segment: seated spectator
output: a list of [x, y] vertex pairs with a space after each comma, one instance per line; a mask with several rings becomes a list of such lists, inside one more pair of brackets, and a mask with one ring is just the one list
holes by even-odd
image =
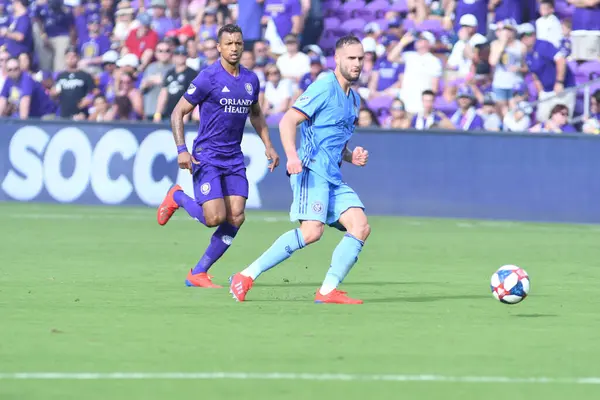
[[479, 114], [483, 120], [483, 128], [487, 131], [502, 131], [502, 120], [498, 114], [495, 102], [493, 98], [493, 94], [491, 93], [485, 97], [483, 103], [483, 107], [479, 110]]
[[93, 92], [95, 88], [95, 84], [91, 75], [84, 71], [78, 69], [79, 55], [76, 46], [71, 46], [67, 50], [64, 56], [66, 66], [66, 70], [58, 74], [56, 80], [56, 84], [52, 93], [53, 97], [57, 97], [60, 108], [60, 117], [69, 119], [76, 116], [80, 119], [87, 118], [89, 106], [93, 103]]
[[[435, 96], [439, 88], [439, 81], [442, 74], [442, 66], [440, 60], [431, 53], [430, 49], [435, 43], [435, 36], [429, 32], [426, 31], [419, 33], [416, 38], [411, 32], [404, 35], [398, 44], [390, 52], [387, 57], [388, 61], [393, 62], [399, 62], [404, 61], [405, 66], [402, 86], [401, 97], [405, 104], [407, 111], [411, 113], [417, 113], [423, 111], [423, 105], [421, 93], [425, 91], [430, 91]], [[405, 47], [415, 41], [415, 51], [409, 51], [402, 53]]]
[[522, 132], [526, 132], [531, 125], [531, 119], [529, 115], [533, 112], [530, 107], [528, 103], [523, 101], [513, 106], [510, 106], [508, 110], [503, 119], [503, 131]]
[[541, 122], [537, 124], [530, 129], [530, 132], [564, 133], [573, 133], [578, 131], [571, 125], [569, 123], [568, 125], [569, 113], [568, 107], [562, 104], [556, 104], [552, 109], [549, 116], [549, 119], [544, 122]]
[[32, 59], [31, 60], [32, 55], [28, 53], [23, 53], [18, 56], [19, 65], [22, 72], [26, 72], [30, 74], [33, 74], [33, 70]]
[[524, 81], [524, 75], [527, 71], [527, 67], [525, 63], [526, 48], [524, 44], [517, 40], [516, 33], [516, 23], [510, 19], [497, 24], [497, 31], [498, 39], [494, 40], [491, 45], [489, 60], [489, 64], [494, 68], [494, 72], [492, 85], [496, 101], [502, 115], [506, 112], [508, 100], [512, 97], [512, 87]]
[[459, 109], [454, 114], [451, 119], [451, 121], [456, 128], [462, 130], [482, 130], [484, 122], [481, 116], [478, 115], [475, 106], [474, 108], [475, 98], [473, 91], [467, 86], [461, 86], [458, 91], [458, 99]]
[[92, 74], [96, 74], [100, 72], [100, 66], [102, 63], [102, 55], [111, 49], [111, 40], [100, 32], [100, 18], [98, 14], [93, 14], [87, 19], [88, 25], [88, 32], [87, 37], [82, 38], [78, 38], [77, 45], [81, 59], [80, 64], [81, 68]]
[[114, 75], [117, 68], [118, 54], [115, 50], [110, 50], [102, 56], [102, 65], [103, 71], [98, 75], [97, 80], [97, 85], [100, 93], [103, 93], [109, 103], [113, 101], [115, 96], [116, 89], [114, 83]]
[[153, 120], [157, 109], [158, 100], [162, 89], [164, 80], [168, 71], [174, 66], [171, 62], [171, 48], [166, 42], [162, 41], [158, 45], [155, 53], [156, 61], [149, 65], [144, 72], [140, 87], [143, 95], [145, 116], [146, 120]]
[[[404, 64], [389, 61], [385, 56], [377, 60], [370, 75], [370, 79], [368, 87], [369, 91], [369, 98], [373, 98], [383, 96], [397, 97], [401, 91], [402, 81], [404, 69]], [[382, 43], [385, 47], [387, 54], [398, 43], [398, 39], [394, 36], [388, 35], [382, 38]]]
[[597, 89], [592, 95], [590, 99], [590, 118], [595, 118], [599, 120], [600, 120], [600, 89]]
[[536, 116], [537, 121], [547, 121], [549, 112], [556, 104], [566, 104], [569, 110], [573, 110], [576, 102], [576, 91], [564, 93], [564, 90], [575, 86], [576, 84], [574, 75], [570, 69], [563, 54], [549, 42], [537, 39], [536, 33], [534, 27], [530, 24], [524, 24], [522, 27], [522, 36], [521, 40], [527, 49], [526, 62], [538, 90], [538, 99], [542, 102], [538, 104]]
[[139, 27], [131, 31], [125, 42], [125, 52], [136, 55], [140, 59], [141, 69], [145, 69], [154, 58], [154, 51], [159, 41], [158, 36], [151, 28], [152, 18], [150, 15], [144, 13], [140, 13], [137, 18], [140, 23]]
[[359, 112], [358, 122], [357, 123], [358, 127], [367, 128], [379, 128], [379, 123], [375, 114], [371, 109], [367, 108], [362, 108]]
[[117, 95], [114, 102], [109, 111], [106, 115], [106, 121], [134, 121], [139, 119], [137, 114], [134, 110], [133, 104], [130, 99], [127, 95]]
[[280, 56], [276, 63], [279, 70], [282, 71], [283, 78], [290, 79], [296, 83], [306, 74], [310, 72], [310, 60], [307, 55], [298, 51], [299, 47], [299, 43], [296, 35], [290, 34], [285, 37], [284, 41], [287, 52]]
[[411, 116], [406, 112], [404, 104], [401, 99], [395, 99], [392, 103], [390, 109], [390, 115], [384, 120], [383, 127], [387, 128], [398, 129], [406, 129], [410, 127], [411, 123]]
[[94, 98], [93, 105], [90, 109], [90, 114], [88, 118], [88, 121], [98, 122], [102, 122], [106, 120], [110, 109], [109, 104], [106, 99], [103, 95], [98, 95]]
[[454, 126], [450, 120], [441, 112], [434, 109], [435, 94], [432, 90], [427, 90], [422, 93], [422, 110], [413, 116], [410, 124], [412, 128], [419, 130], [425, 130], [435, 128], [454, 129]]
[[556, 48], [560, 47], [563, 36], [561, 23], [554, 13], [555, 12], [554, 5], [554, 0], [541, 0], [539, 4], [539, 12], [541, 16], [536, 21], [535, 26], [535, 30], [537, 33], [538, 40], [543, 40], [549, 42]]
[[283, 113], [289, 109], [293, 94], [293, 85], [291, 81], [287, 79], [282, 79], [278, 66], [272, 64], [266, 68], [266, 73], [265, 73], [267, 81], [265, 85], [264, 100], [262, 107], [263, 113], [268, 116], [274, 114]]
[[31, 75], [20, 70], [19, 63], [16, 58], [10, 58], [7, 62], [6, 68], [8, 77], [4, 85], [0, 94], [0, 115], [12, 115], [23, 120], [30, 118], [38, 118], [49, 119], [54, 117], [57, 108], [56, 105], [50, 98], [41, 84], [33, 79]]
[[[7, 9], [5, 2], [0, 2], [0, 30], [1, 32], [4, 28], [5, 29], [7, 30], [11, 23], [11, 16]], [[5, 44], [5, 37], [0, 37], [0, 47], [3, 47]]]

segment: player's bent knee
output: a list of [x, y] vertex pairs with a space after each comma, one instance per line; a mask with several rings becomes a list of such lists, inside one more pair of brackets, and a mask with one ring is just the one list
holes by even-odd
[[360, 222], [355, 224], [353, 224], [351, 228], [347, 230], [351, 235], [360, 240], [364, 242], [369, 236], [371, 232], [371, 228], [369, 224], [365, 221], [364, 222]]
[[218, 213], [214, 213], [205, 215], [206, 225], [209, 227], [215, 227], [220, 225], [224, 222], [226, 221], [226, 217], [225, 213], [224, 213], [216, 212]]
[[242, 212], [241, 214], [233, 215], [227, 215], [226, 219], [228, 223], [238, 228], [244, 223], [245, 219], [245, 213]]
[[302, 233], [304, 241], [306, 245], [316, 242], [322, 237], [324, 230], [324, 226], [322, 223], [315, 221], [308, 221], [302, 223], [300, 229]]

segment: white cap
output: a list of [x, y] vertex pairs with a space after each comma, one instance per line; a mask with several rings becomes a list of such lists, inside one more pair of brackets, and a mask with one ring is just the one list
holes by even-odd
[[517, 32], [520, 34], [532, 34], [536, 32], [534, 25], [530, 23], [526, 23], [519, 25], [517, 28]]
[[64, 0], [64, 4], [65, 6], [76, 7], [81, 5], [81, 0]]
[[367, 37], [362, 40], [362, 44], [365, 52], [374, 52], [376, 51], [377, 43], [375, 39], [370, 37]]
[[423, 39], [428, 41], [432, 46], [435, 45], [436, 41], [435, 35], [428, 31], [422, 31], [419, 35], [419, 39]]
[[314, 44], [306, 46], [303, 49], [305, 53], [309, 51], [311, 51], [315, 53], [320, 56], [324, 55], [323, 54], [323, 51], [318, 45]]
[[474, 15], [470, 14], [465, 14], [460, 18], [459, 22], [460, 26], [474, 27], [474, 28], [478, 26], [478, 21], [476, 17]]
[[129, 66], [130, 67], [137, 68], [139, 65], [139, 60], [137, 56], [135, 54], [129, 53], [120, 58], [115, 64], [119, 67], [125, 67]]
[[102, 55], [102, 63], [116, 63], [119, 57], [118, 53], [114, 50], [109, 50]]

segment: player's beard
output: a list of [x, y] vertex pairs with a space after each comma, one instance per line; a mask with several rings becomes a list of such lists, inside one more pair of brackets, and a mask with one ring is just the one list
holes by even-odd
[[360, 75], [360, 72], [354, 77], [351, 71], [351, 68], [344, 68], [343, 65], [341, 69], [340, 67], [340, 71], [343, 77], [349, 82], [355, 82], [359, 79]]

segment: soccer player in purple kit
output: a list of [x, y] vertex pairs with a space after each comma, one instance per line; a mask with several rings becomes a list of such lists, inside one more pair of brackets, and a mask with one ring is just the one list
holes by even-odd
[[[271, 172], [279, 163], [279, 157], [271, 143], [265, 118], [258, 103], [259, 81], [256, 74], [239, 65], [243, 47], [242, 30], [236, 25], [228, 24], [219, 29], [217, 48], [221, 56], [220, 60], [200, 72], [176, 106], [171, 116], [171, 124], [178, 153], [178, 164], [181, 169], [188, 169], [193, 176], [194, 199], [185, 194], [179, 184], [171, 188], [156, 213], [159, 225], [165, 225], [178, 208], [183, 207], [190, 216], [208, 227], [217, 227], [204, 254], [196, 266], [188, 274], [185, 282], [187, 286], [214, 288], [222, 287], [212, 283], [208, 270], [227, 250], [243, 222], [248, 189], [241, 143], [247, 116], [264, 143]], [[191, 153], [187, 149], [184, 138], [184, 116], [192, 112], [196, 105], [200, 105], [200, 118], [199, 133], [195, 139]]]

